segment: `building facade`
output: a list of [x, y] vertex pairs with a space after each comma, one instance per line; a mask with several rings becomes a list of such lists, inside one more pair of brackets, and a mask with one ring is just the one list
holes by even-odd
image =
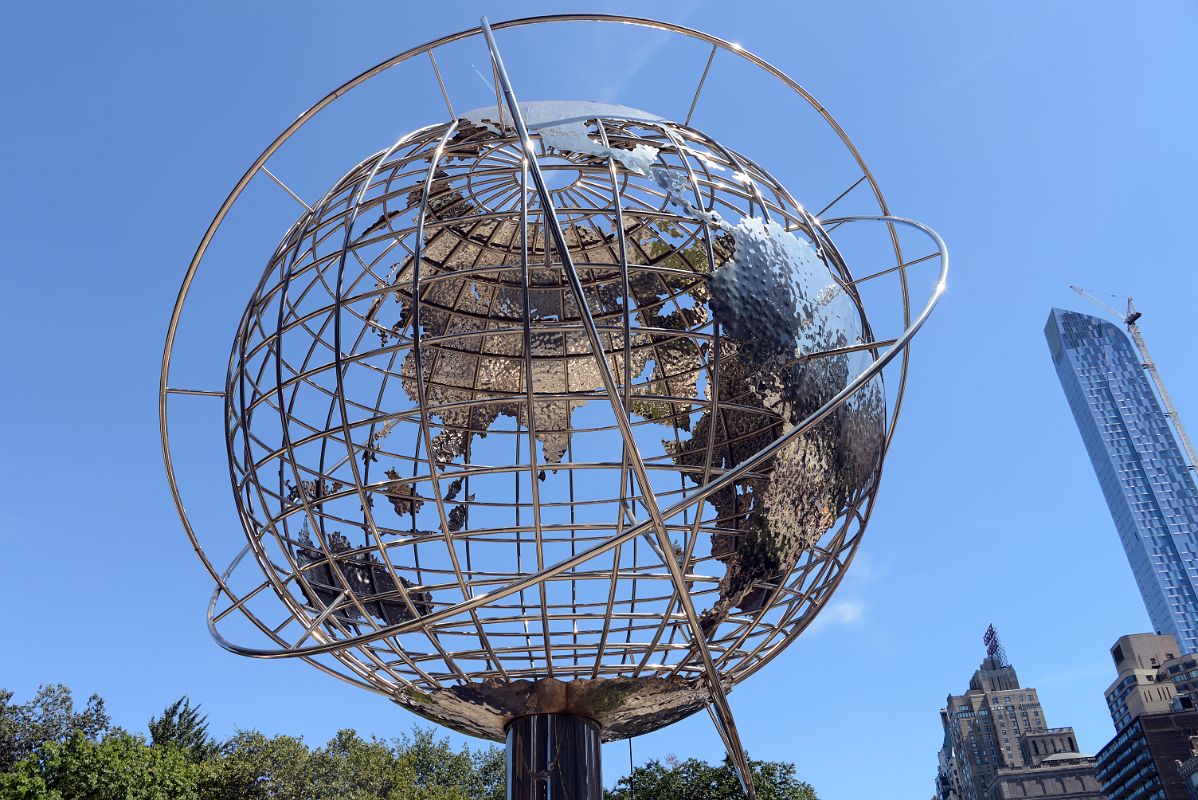
[[1118, 731], [1116, 735], [1097, 755], [1097, 776], [1110, 800], [1189, 800], [1187, 781], [1179, 767], [1192, 756], [1191, 738], [1198, 735], [1198, 710], [1141, 715]]
[[1117, 325], [1089, 315], [1053, 308], [1044, 331], [1056, 370], [1120, 537], [1155, 632], [1174, 635], [1183, 653], [1198, 653], [1198, 491], [1167, 418], [1128, 336]]
[[1073, 753], [1065, 753], [1047, 757], [1033, 766], [1024, 768], [1000, 768], [989, 786], [987, 800], [1023, 800], [1027, 798], [1069, 798], [1073, 800], [1108, 800], [1095, 774], [1095, 758]]
[[1121, 637], [1111, 649], [1111, 655], [1118, 674], [1107, 690], [1105, 695], [1115, 729], [1120, 730], [1137, 717], [1147, 714], [1166, 713], [1173, 710], [1177, 694], [1174, 682], [1167, 671], [1168, 666], [1180, 667], [1184, 660], [1178, 658], [1179, 648], [1173, 635], [1133, 634]]
[[945, 735], [938, 759], [936, 794], [937, 800], [1008, 800], [1012, 798], [1073, 798], [1077, 800], [1103, 800], [1104, 796], [1094, 776], [1094, 759], [1080, 754], [1072, 727], [1048, 728], [1035, 688], [1021, 687], [1014, 668], [993, 656], [985, 658], [969, 682], [969, 689], [961, 695], [949, 695], [940, 716]]
[[1117, 734], [1097, 755], [1097, 776], [1111, 800], [1198, 800], [1188, 795], [1198, 784], [1198, 758], [1194, 758], [1198, 732], [1198, 712], [1195, 701], [1198, 696], [1198, 656], [1178, 653], [1177, 641], [1170, 635], [1134, 634], [1120, 637], [1110, 651], [1118, 675], [1105, 694]]

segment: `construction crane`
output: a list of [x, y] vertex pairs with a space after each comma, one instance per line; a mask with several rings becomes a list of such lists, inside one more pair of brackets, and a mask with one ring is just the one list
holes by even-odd
[[[1142, 313], [1136, 310], [1131, 297], [1127, 297], [1126, 313], [1121, 313], [1086, 289], [1071, 284], [1071, 289], [1106, 311], [1110, 315], [1124, 323], [1139, 353], [1142, 366], [1150, 375], [1164, 406], [1166, 415], [1170, 420], [1186, 454], [1189, 469], [1194, 470], [1198, 460], [1198, 456], [1168, 393], [1158, 370], [1149, 353], [1143, 336], [1137, 324]], [[1120, 297], [1116, 295], [1108, 295], [1112, 297]]]

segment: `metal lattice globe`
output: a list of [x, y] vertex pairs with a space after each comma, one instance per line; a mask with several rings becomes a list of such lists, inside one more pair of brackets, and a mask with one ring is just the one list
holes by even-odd
[[308, 628], [293, 648], [332, 653], [355, 680], [386, 693], [411, 710], [468, 733], [501, 739], [507, 720], [530, 713], [567, 712], [597, 720], [608, 740], [652, 730], [701, 708], [708, 698], [703, 663], [669, 560], [677, 565], [701, 635], [726, 686], [745, 678], [795, 638], [836, 585], [875, 488], [885, 444], [887, 411], [880, 376], [849, 386], [879, 354], [851, 277], [827, 233], [761, 165], [690, 127], [625, 107], [546, 101], [521, 107], [586, 302], [584, 314], [552, 236], [511, 118], [495, 107], [420, 130], [355, 166], [295, 223], [271, 258], [237, 333], [227, 389], [227, 424], [235, 493], [252, 552], [290, 615]]

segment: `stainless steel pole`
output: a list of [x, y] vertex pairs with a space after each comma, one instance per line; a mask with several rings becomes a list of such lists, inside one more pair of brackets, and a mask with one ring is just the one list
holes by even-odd
[[600, 765], [600, 726], [593, 720], [569, 714], [540, 714], [516, 718], [507, 727], [506, 750], [507, 800], [602, 800], [602, 787]]

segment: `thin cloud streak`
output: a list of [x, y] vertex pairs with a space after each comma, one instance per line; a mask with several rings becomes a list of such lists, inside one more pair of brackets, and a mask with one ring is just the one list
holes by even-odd
[[934, 91], [939, 92], [944, 92], [957, 87], [988, 63], [997, 57], [1059, 10], [1064, 4], [1066, 0], [1057, 0], [1015, 33], [989, 52], [968, 66], [960, 73], [938, 86]]
[[[655, 40], [642, 45], [636, 52], [622, 61], [623, 68], [620, 75], [602, 87], [596, 98], [599, 102], [611, 102], [617, 99], [622, 91], [634, 80], [649, 61], [674, 38], [673, 34], [659, 31]], [[704, 3], [695, 1], [672, 19], [679, 24], [684, 24]], [[602, 28], [595, 38], [596, 46], [602, 50], [604, 45]]]

